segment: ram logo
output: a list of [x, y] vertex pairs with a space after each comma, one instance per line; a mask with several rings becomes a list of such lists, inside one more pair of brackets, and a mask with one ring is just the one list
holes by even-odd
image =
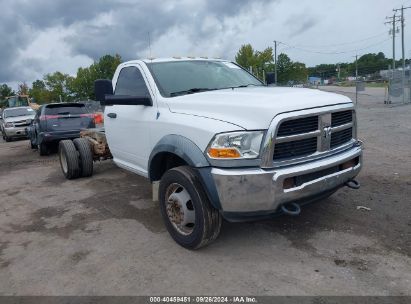
[[327, 126], [323, 128], [323, 134], [325, 139], [329, 139], [331, 136], [331, 127], [329, 126]]

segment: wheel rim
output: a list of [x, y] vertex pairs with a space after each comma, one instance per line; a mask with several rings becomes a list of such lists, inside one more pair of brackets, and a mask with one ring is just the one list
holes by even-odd
[[66, 173], [67, 173], [68, 169], [68, 166], [66, 156], [64, 152], [61, 152], [60, 155], [60, 161], [62, 168], [63, 172]]
[[169, 220], [173, 226], [180, 234], [187, 235], [191, 234], [193, 232], [195, 224], [195, 210], [189, 193], [184, 187], [177, 183], [174, 183], [169, 185], [166, 191], [165, 201], [166, 205], [166, 212]]

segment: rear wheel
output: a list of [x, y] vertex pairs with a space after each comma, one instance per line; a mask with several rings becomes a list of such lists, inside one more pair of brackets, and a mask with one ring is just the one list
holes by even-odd
[[44, 156], [49, 154], [49, 148], [47, 144], [45, 143], [41, 143], [37, 145], [37, 146], [40, 156]]
[[174, 240], [180, 245], [186, 248], [195, 249], [202, 247], [215, 240], [218, 236], [220, 232], [222, 220], [221, 216], [218, 210], [213, 207], [208, 199], [194, 170], [187, 166], [184, 166], [171, 169], [165, 173], [160, 182], [159, 194], [160, 200], [160, 209], [168, 231]]
[[71, 140], [62, 140], [59, 144], [59, 157], [61, 168], [64, 174], [67, 179], [74, 179], [79, 177], [81, 172], [80, 171], [79, 157], [78, 153], [74, 144]]
[[6, 135], [5, 134], [4, 138], [6, 142], [11, 142], [12, 139]]
[[30, 145], [31, 149], [37, 149], [37, 144], [33, 143], [33, 141], [31, 137], [29, 137]]
[[73, 142], [76, 148], [79, 153], [79, 162], [81, 174], [82, 177], [88, 177], [92, 176], [93, 172], [93, 154], [88, 140], [84, 138], [77, 138], [73, 140]]

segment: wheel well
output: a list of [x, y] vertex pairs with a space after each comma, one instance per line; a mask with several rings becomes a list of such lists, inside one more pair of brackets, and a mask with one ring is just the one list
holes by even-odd
[[161, 152], [154, 156], [150, 163], [149, 170], [149, 177], [151, 181], [156, 181], [160, 180], [164, 173], [168, 170], [179, 166], [188, 165], [186, 161], [185, 161], [180, 157], [175, 154], [168, 152]]

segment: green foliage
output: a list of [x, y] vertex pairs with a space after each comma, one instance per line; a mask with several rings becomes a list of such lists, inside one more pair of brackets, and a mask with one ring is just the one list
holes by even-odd
[[33, 82], [29, 94], [37, 103], [41, 104], [61, 101], [66, 102], [76, 100], [81, 100], [94, 99], [94, 81], [97, 79], [110, 79], [112, 78], [117, 67], [121, 62], [121, 57], [118, 55], [113, 56], [109, 55], [105, 55], [88, 67], [84, 68], [79, 68], [75, 77], [59, 72], [55, 72], [44, 76], [43, 80], [37, 80]]
[[48, 93], [48, 97], [49, 101], [59, 102], [60, 100], [65, 102], [73, 100], [72, 94], [69, 87], [74, 78], [68, 75], [69, 74], [64, 74], [60, 72], [55, 72], [51, 74], [46, 74], [44, 77], [44, 82], [46, 86]]
[[235, 57], [235, 61], [244, 68], [248, 69], [251, 67], [254, 74], [262, 80], [263, 74], [263, 69], [265, 72], [273, 70], [273, 48], [269, 47], [262, 51], [263, 52], [254, 50], [250, 44], [242, 45]]
[[256, 64], [256, 57], [255, 52], [251, 45], [247, 44], [248, 45], [242, 45], [237, 53], [235, 57], [235, 61], [244, 68], [247, 69], [250, 67], [254, 67]]
[[15, 93], [11, 87], [10, 87], [6, 84], [1, 84], [0, 87], [0, 99], [5, 99], [6, 97], [15, 95]]
[[295, 82], [297, 83], [306, 82], [308, 76], [308, 72], [306, 68], [305, 64], [298, 62], [293, 62], [286, 54], [282, 53], [277, 57], [277, 72], [278, 78], [277, 82], [280, 84], [286, 84], [290, 82]]
[[34, 102], [39, 103], [37, 104], [42, 104], [46, 103], [51, 102], [51, 93], [47, 90], [45, 82], [42, 80], [37, 80], [32, 83], [32, 87], [29, 91], [29, 95], [33, 98]]
[[76, 77], [72, 79], [69, 85], [69, 88], [73, 95], [77, 99], [94, 99], [94, 81], [98, 79], [112, 79], [112, 78], [117, 67], [121, 62], [121, 58], [118, 54], [114, 56], [106, 55], [100, 58], [97, 62], [93, 63], [90, 67], [78, 69]]
[[[370, 53], [363, 55], [359, 57], [357, 62], [358, 68], [358, 75], [362, 76], [371, 75], [377, 75], [380, 70], [385, 70], [392, 65], [392, 59], [385, 57], [384, 53], [381, 52], [377, 53]], [[340, 68], [340, 78], [342, 79], [349, 76], [355, 76], [356, 66], [355, 59], [352, 63], [329, 64], [321, 64], [314, 67], [308, 68], [309, 75], [323, 78], [327, 79], [328, 78], [337, 77], [338, 73], [338, 65]], [[401, 59], [396, 62], [396, 67], [400, 67], [402, 64]], [[410, 60], [406, 60], [406, 64], [409, 64]]]
[[[263, 72], [271, 72], [275, 70], [273, 50], [270, 46], [261, 52], [254, 50], [250, 44], [241, 46], [235, 58], [235, 59], [238, 64], [247, 69], [251, 67], [254, 74], [261, 79], [263, 78]], [[286, 54], [280, 54], [277, 59], [277, 67], [278, 83], [286, 84], [291, 81], [298, 82], [305, 82], [307, 78], [308, 74], [305, 64], [298, 62], [292, 62]]]

